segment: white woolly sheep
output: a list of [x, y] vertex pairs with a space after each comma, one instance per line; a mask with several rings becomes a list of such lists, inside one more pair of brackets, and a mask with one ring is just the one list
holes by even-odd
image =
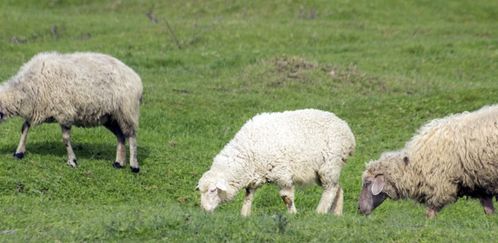
[[71, 146], [70, 135], [71, 126], [88, 127], [102, 125], [109, 129], [118, 139], [116, 160], [112, 166], [119, 168], [123, 168], [126, 157], [125, 141], [129, 139], [130, 153], [130, 164], [132, 172], [139, 172], [137, 157], [136, 135], [139, 121], [139, 107], [142, 94], [142, 83], [140, 77], [130, 68], [117, 59], [107, 55], [95, 53], [84, 53], [62, 54], [54, 53], [41, 53], [33, 57], [30, 61], [23, 65], [16, 75], [0, 86], [0, 121], [12, 116], [19, 116], [25, 119], [20, 140], [14, 156], [20, 159], [24, 156], [27, 137], [30, 126], [46, 122], [57, 122], [61, 125], [63, 141], [66, 147], [68, 156], [67, 164], [76, 167], [76, 157]]
[[250, 215], [252, 202], [256, 189], [266, 183], [275, 183], [280, 189], [280, 195], [287, 207], [289, 213], [297, 213], [294, 203], [294, 184], [308, 184], [315, 182], [320, 183], [324, 190], [322, 197], [316, 210], [320, 213], [334, 212], [337, 216], [342, 214], [343, 192], [339, 184], [340, 172], [347, 159], [353, 152], [355, 148], [355, 138], [347, 123], [336, 116], [332, 113], [313, 109], [302, 110], [259, 114], [248, 121], [235, 136], [222, 150], [215, 158], [210, 170], [204, 173], [198, 184], [198, 188], [201, 194], [201, 205], [204, 210], [211, 212], [222, 202], [231, 200], [241, 188], [245, 188], [246, 193], [241, 212], [244, 217]]
[[498, 194], [498, 105], [484, 107], [474, 112], [466, 112], [434, 120], [423, 126], [418, 132], [405, 146], [402, 150], [396, 152], [384, 153], [379, 160], [369, 162], [363, 175], [363, 187], [359, 201], [359, 209], [361, 213], [368, 215], [387, 198], [395, 199], [410, 198], [426, 205], [427, 209], [427, 217], [432, 218], [445, 206], [456, 201], [458, 197], [467, 196], [479, 198], [486, 214], [490, 214], [494, 212], [492, 201], [493, 195]]

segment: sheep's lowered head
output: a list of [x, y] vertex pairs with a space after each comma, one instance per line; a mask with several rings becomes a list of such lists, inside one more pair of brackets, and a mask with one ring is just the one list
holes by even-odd
[[19, 100], [22, 99], [16, 95], [18, 94], [13, 94], [8, 87], [8, 83], [2, 83], [4, 84], [0, 84], [0, 123], [4, 121], [13, 116], [16, 110], [17, 106], [21, 105], [20, 104]]
[[[0, 100], [0, 123], [6, 120], [7, 116], [6, 118], [6, 111], [4, 106], [5, 106], [2, 102], [2, 100]], [[3, 92], [4, 88], [0, 86], [0, 95], [4, 95]]]
[[217, 173], [211, 171], [207, 171], [202, 177], [199, 181], [197, 188], [200, 192], [201, 196], [201, 206], [205, 211], [209, 212], [213, 212], [217, 207], [221, 203], [229, 200], [233, 197], [234, 193], [232, 188], [223, 176]]
[[6, 109], [5, 105], [0, 101], [0, 123], [1, 123], [6, 120], [7, 120], [8, 116], [9, 118], [9, 113]]
[[404, 166], [409, 162], [408, 158], [404, 153], [398, 152], [392, 152], [388, 153], [384, 153], [379, 160], [368, 162], [367, 168], [363, 174], [362, 179], [363, 184], [359, 200], [359, 212], [364, 215], [369, 215], [377, 207], [387, 198], [396, 199], [398, 198], [398, 194], [389, 174], [397, 165]]

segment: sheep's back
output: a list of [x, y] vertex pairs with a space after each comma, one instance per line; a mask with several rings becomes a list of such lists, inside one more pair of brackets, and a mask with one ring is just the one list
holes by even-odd
[[427, 180], [432, 181], [448, 180], [454, 183], [458, 183], [463, 187], [472, 189], [485, 188], [498, 192], [498, 106], [490, 106], [471, 113], [467, 112], [450, 116], [446, 118], [435, 120], [422, 127], [417, 135], [407, 144], [406, 149], [409, 153], [410, 161], [414, 167], [420, 170]]
[[242, 151], [250, 157], [252, 162], [258, 164], [264, 168], [270, 168], [282, 166], [287, 167], [299, 174], [310, 174], [303, 177], [315, 177], [317, 169], [325, 162], [330, 162], [332, 157], [337, 158], [346, 157], [353, 152], [355, 145], [354, 137], [347, 123], [337, 117], [332, 113], [316, 110], [308, 109], [278, 113], [264, 113], [256, 116], [246, 123], [236, 135], [232, 142], [235, 147]]
[[42, 122], [45, 116], [71, 120], [78, 124], [79, 120], [83, 125], [102, 122], [99, 120], [115, 113], [124, 107], [137, 106], [142, 93], [142, 86], [140, 78], [134, 71], [118, 60], [110, 56], [92, 53], [59, 54], [55, 53], [45, 53], [33, 57], [21, 70], [13, 82], [17, 88], [22, 89], [33, 102], [33, 118]]

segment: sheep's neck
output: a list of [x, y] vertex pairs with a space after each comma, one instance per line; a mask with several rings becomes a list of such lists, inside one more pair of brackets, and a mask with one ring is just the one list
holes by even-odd
[[394, 167], [390, 174], [391, 174], [392, 179], [397, 183], [393, 183], [396, 189], [398, 198], [395, 199], [411, 198], [417, 200], [423, 194], [419, 191], [422, 186], [422, 183], [419, 172], [418, 174], [410, 165], [400, 165], [395, 167]]
[[255, 178], [253, 165], [247, 163], [245, 159], [242, 159], [237, 156], [223, 156], [223, 158], [217, 158], [217, 161], [215, 161], [217, 165], [223, 173], [230, 184], [236, 191], [238, 191], [243, 188], [250, 187], [250, 185], [254, 183], [252, 178]]

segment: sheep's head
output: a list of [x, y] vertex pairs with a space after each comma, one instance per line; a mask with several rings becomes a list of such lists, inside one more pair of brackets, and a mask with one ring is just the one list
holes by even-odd
[[7, 113], [5, 105], [3, 101], [5, 98], [6, 100], [5, 85], [0, 85], [0, 123], [6, 120], [7, 116]]
[[[6, 120], [7, 118], [7, 112], [1, 99], [0, 102], [0, 123]], [[1, 93], [1, 89], [0, 87], [0, 91]]]
[[385, 185], [385, 180], [384, 175], [377, 175], [375, 176], [370, 176], [363, 178], [363, 186], [362, 190], [360, 194], [359, 205], [359, 212], [365, 215], [368, 215], [377, 207], [387, 198], [387, 194], [383, 192]]
[[359, 200], [359, 206], [358, 208], [361, 214], [368, 215], [387, 198], [396, 199], [398, 198], [397, 192], [390, 179], [389, 173], [399, 165], [405, 166], [408, 162], [408, 157], [402, 153], [390, 153], [386, 154], [383, 154], [379, 160], [370, 162], [367, 166], [367, 170], [363, 173], [362, 182], [363, 182], [362, 189]]
[[213, 212], [220, 203], [229, 200], [229, 194], [230, 188], [226, 180], [215, 176], [207, 171], [199, 181], [198, 188], [200, 192], [201, 196], [201, 206], [205, 211], [209, 212]]

